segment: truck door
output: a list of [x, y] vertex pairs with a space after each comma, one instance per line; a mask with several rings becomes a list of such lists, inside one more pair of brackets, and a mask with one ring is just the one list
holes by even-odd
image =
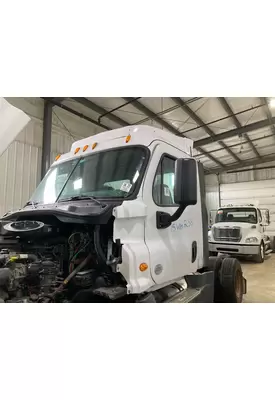
[[174, 202], [174, 194], [175, 162], [177, 158], [188, 157], [184, 153], [177, 149], [166, 144], [159, 144], [154, 152], [146, 178], [144, 186], [143, 196], [144, 200], [147, 205], [147, 217], [145, 225], [145, 239], [150, 255], [150, 267], [153, 280], [160, 285], [177, 279], [197, 270], [200, 263], [202, 263], [202, 224], [201, 211], [200, 192], [198, 187], [198, 203], [194, 206], [188, 206], [179, 219], [171, 224], [168, 228], [162, 229], [157, 229], [157, 220], [156, 215], [157, 211], [174, 214], [178, 207]]

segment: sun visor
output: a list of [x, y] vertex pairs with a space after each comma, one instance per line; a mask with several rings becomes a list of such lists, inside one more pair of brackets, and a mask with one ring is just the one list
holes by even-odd
[[30, 121], [30, 117], [21, 110], [13, 106], [8, 102], [4, 98], [0, 97], [0, 157], [15, 139], [20, 132], [25, 128]]

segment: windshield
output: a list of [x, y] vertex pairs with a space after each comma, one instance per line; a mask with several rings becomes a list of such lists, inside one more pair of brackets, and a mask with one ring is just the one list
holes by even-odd
[[142, 178], [141, 173], [142, 168], [145, 164], [146, 154], [146, 149], [141, 147], [129, 147], [99, 152], [85, 157], [71, 160], [58, 165], [51, 168], [39, 185], [30, 200], [31, 202], [36, 203], [50, 204], [77, 196], [91, 196], [97, 198], [126, 198], [132, 193]]
[[235, 222], [252, 223], [257, 223], [257, 216], [256, 209], [254, 208], [228, 208], [224, 209], [219, 209], [217, 212], [216, 219], [215, 223], [224, 222]]

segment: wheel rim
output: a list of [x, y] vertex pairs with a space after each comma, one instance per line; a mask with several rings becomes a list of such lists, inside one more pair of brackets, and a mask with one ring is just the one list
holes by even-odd
[[262, 243], [261, 246], [261, 258], [264, 259], [264, 247]]
[[235, 292], [237, 300], [238, 303], [242, 302], [243, 290], [243, 282], [242, 275], [239, 270], [236, 275], [235, 284]]

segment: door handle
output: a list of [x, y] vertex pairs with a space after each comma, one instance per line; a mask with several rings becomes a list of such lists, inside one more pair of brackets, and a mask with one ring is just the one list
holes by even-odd
[[192, 263], [194, 263], [197, 257], [197, 243], [195, 240], [192, 244]]

